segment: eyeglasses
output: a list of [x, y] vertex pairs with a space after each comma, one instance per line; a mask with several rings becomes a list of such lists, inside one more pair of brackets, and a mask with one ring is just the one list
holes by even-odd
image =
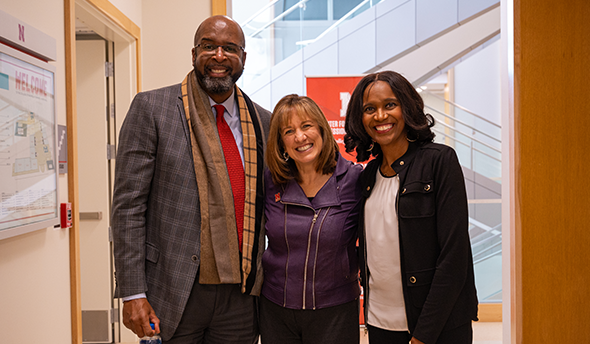
[[234, 44], [222, 45], [218, 45], [210, 43], [202, 43], [195, 46], [197, 48], [201, 48], [204, 52], [211, 53], [217, 51], [218, 48], [221, 47], [224, 53], [230, 54], [233, 55], [238, 55], [242, 50], [243, 52], [244, 48], [240, 46]]

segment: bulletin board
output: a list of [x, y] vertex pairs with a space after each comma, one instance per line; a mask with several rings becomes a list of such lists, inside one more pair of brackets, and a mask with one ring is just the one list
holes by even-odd
[[47, 63], [0, 43], [0, 229], [0, 239], [6, 238], [32, 231], [53, 226], [59, 223], [58, 188], [55, 99], [55, 68]]

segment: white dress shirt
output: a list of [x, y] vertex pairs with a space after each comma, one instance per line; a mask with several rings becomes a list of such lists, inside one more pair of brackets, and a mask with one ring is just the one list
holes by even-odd
[[[239, 151], [243, 166], [244, 166], [243, 139], [240, 116], [239, 111], [239, 107], [236, 100], [234, 96], [235, 91], [232, 91], [232, 94], [223, 103], [219, 104], [225, 107], [224, 118], [233, 134], [236, 143]], [[216, 109], [212, 107], [217, 104], [213, 99], [209, 97], [210, 104], [215, 118], [216, 114]]]

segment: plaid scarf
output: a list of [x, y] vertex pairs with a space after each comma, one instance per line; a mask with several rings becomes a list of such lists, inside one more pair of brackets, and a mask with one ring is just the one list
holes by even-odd
[[[256, 204], [258, 159], [257, 150], [257, 137], [245, 97], [236, 85], [234, 93], [237, 95], [243, 140], [245, 182], [245, 195], [242, 254], [240, 261], [236, 221], [230, 181], [225, 162], [222, 147], [208, 97], [196, 80], [195, 72], [191, 71], [185, 78], [182, 84], [182, 93], [184, 108], [190, 131], [192, 151], [201, 211], [201, 243], [199, 284], [242, 284], [242, 292], [246, 292], [246, 284], [252, 268], [252, 258], [258, 261], [258, 257], [252, 257], [254, 251], [261, 255], [260, 245], [256, 241], [265, 234], [256, 235]], [[256, 275], [256, 285], [260, 286], [261, 278]], [[252, 288], [252, 278], [248, 287]], [[257, 112], [254, 118], [258, 119]]]

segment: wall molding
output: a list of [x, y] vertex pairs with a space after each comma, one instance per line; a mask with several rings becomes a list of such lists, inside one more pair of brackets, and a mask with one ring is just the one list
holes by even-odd
[[478, 306], [478, 317], [480, 322], [502, 322], [502, 303], [480, 303]]
[[217, 15], [227, 15], [227, 7], [226, 0], [211, 0], [211, 14], [212, 16]]
[[[82, 344], [81, 280], [80, 271], [79, 201], [77, 148], [78, 144], [77, 129], [76, 56], [76, 15], [75, 10], [76, 0], [64, 0], [65, 61], [66, 89], [66, 120], [68, 140], [68, 200], [72, 205], [72, 226], [69, 231], [69, 242], [71, 323], [72, 344]], [[136, 48], [136, 88], [137, 92], [141, 91], [141, 35], [140, 28], [111, 3], [107, 0], [77, 0], [83, 1], [93, 6], [102, 16], [127, 33], [135, 40]]]

